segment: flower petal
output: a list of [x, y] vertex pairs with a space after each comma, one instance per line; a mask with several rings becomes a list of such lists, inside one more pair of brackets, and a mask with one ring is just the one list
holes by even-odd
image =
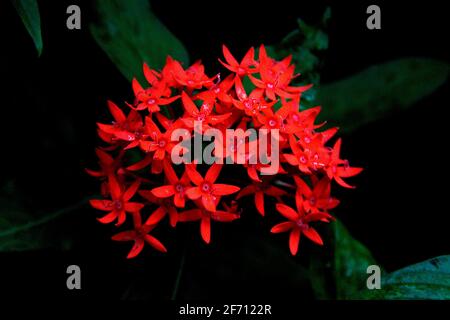
[[140, 94], [144, 93], [144, 90], [137, 80], [134, 78], [133, 77], [132, 84], [132, 88], [134, 93], [136, 97], [137, 98]]
[[337, 170], [337, 174], [341, 177], [345, 178], [354, 176], [362, 172], [363, 170], [363, 168], [355, 167], [338, 167]]
[[249, 177], [253, 180], [257, 182], [261, 182], [261, 180], [258, 175], [255, 166], [249, 166], [247, 169], [247, 173]]
[[164, 207], [160, 206], [162, 207], [157, 208], [149, 217], [145, 223], [145, 225], [152, 225], [156, 224], [162, 220], [165, 216], [166, 215], [166, 211]]
[[199, 209], [191, 209], [193, 210], [188, 210], [180, 213], [178, 216], [178, 221], [183, 222], [191, 221], [195, 221], [201, 219], [202, 215], [201, 210]]
[[174, 205], [179, 208], [184, 208], [185, 206], [185, 198], [184, 193], [176, 193], [174, 196]]
[[97, 218], [98, 221], [104, 224], [107, 224], [113, 222], [117, 217], [117, 212], [115, 211], [111, 211], [111, 212], [101, 218]]
[[278, 224], [273, 227], [272, 226], [271, 232], [274, 233], [280, 233], [288, 231], [294, 227], [296, 225], [292, 222], [288, 221], [289, 222], [283, 222]]
[[144, 236], [145, 241], [152, 246], [152, 247], [161, 252], [167, 252], [167, 250], [165, 247], [159, 240], [152, 236], [148, 234]]
[[255, 194], [255, 205], [259, 213], [263, 216], [265, 215], [264, 202], [264, 193], [261, 191], [257, 191]]
[[172, 206], [170, 206], [167, 208], [169, 215], [169, 221], [171, 226], [174, 227], [175, 227], [178, 221], [178, 214], [177, 210]]
[[179, 179], [178, 178], [170, 162], [164, 162], [163, 165], [164, 172], [167, 179], [172, 185], [178, 182]]
[[199, 187], [192, 187], [188, 189], [185, 194], [186, 194], [187, 197], [192, 200], [195, 200], [201, 197], [202, 195], [202, 194]]
[[204, 180], [203, 178], [196, 170], [191, 164], [187, 164], [189, 165], [186, 165], [186, 172], [191, 180], [195, 185], [200, 185]]
[[214, 212], [216, 211], [216, 204], [211, 195], [203, 195], [201, 199], [204, 207], [207, 211]]
[[126, 119], [126, 117], [122, 110], [115, 104], [112, 101], [108, 100], [107, 102], [109, 110], [113, 117], [116, 122], [124, 122]]
[[91, 206], [96, 209], [104, 211], [110, 211], [112, 208], [113, 203], [109, 200], [89, 200]]
[[319, 245], [323, 245], [323, 242], [320, 236], [314, 228], [310, 227], [306, 229], [304, 229], [302, 230], [303, 234], [307, 237], [314, 242]]
[[200, 229], [201, 235], [204, 241], [208, 244], [210, 243], [211, 231], [211, 226], [210, 221], [211, 221], [209, 216], [203, 216], [202, 221], [201, 219]]
[[231, 213], [224, 211], [217, 211], [213, 213], [211, 213], [211, 218], [216, 221], [223, 222], [230, 222], [240, 218], [238, 214]]
[[124, 231], [113, 235], [111, 239], [115, 241], [127, 241], [134, 240], [136, 237], [136, 231], [132, 230], [130, 231]]
[[130, 259], [136, 257], [142, 250], [144, 246], [144, 240], [141, 238], [137, 238], [132, 248], [128, 254], [126, 259]]
[[126, 202], [124, 206], [125, 210], [126, 211], [132, 213], [139, 212], [144, 206], [145, 205], [140, 203], [134, 202]]
[[126, 201], [130, 200], [135, 194], [139, 188], [140, 184], [140, 180], [135, 180], [131, 186], [124, 192], [123, 196], [123, 200]]
[[283, 155], [286, 160], [290, 165], [297, 166], [299, 163], [297, 157], [293, 156], [295, 155], [287, 154], [283, 154]]
[[219, 175], [223, 165], [222, 164], [214, 163], [213, 163], [211, 167], [208, 170], [205, 176], [205, 179], [203, 180], [207, 181], [212, 184], [216, 181]]
[[240, 189], [240, 188], [235, 186], [224, 184], [214, 184], [213, 187], [213, 194], [216, 195], [228, 195], [239, 191]]
[[138, 171], [146, 167], [152, 163], [153, 157], [151, 156], [146, 156], [141, 160], [134, 164], [127, 167], [126, 168], [127, 170], [132, 171]]
[[239, 66], [239, 64], [237, 61], [230, 52], [228, 48], [224, 45], [222, 47], [223, 54], [225, 58], [226, 61], [230, 66], [235, 67]]
[[165, 185], [167, 186], [163, 186], [152, 189], [152, 191], [151, 191], [153, 195], [159, 198], [166, 198], [171, 196], [174, 195], [175, 191], [175, 189], [173, 185]]
[[182, 94], [182, 102], [184, 107], [186, 111], [189, 115], [194, 115], [198, 113], [199, 111], [198, 109], [190, 97], [183, 91]]
[[119, 199], [121, 196], [121, 188], [115, 176], [113, 175], [109, 175], [108, 181], [112, 197], [114, 198], [112, 199]]
[[296, 255], [297, 253], [300, 240], [300, 237], [301, 233], [299, 228], [293, 228], [291, 232], [289, 238], [289, 245], [290, 251], [292, 255]]
[[290, 207], [286, 205], [281, 203], [277, 203], [276, 206], [277, 211], [289, 220], [294, 221], [298, 220], [299, 216], [297, 212], [293, 209]]

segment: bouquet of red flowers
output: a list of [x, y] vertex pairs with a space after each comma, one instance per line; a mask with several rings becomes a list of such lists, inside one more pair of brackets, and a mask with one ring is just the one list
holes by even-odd
[[[108, 106], [114, 121], [108, 124], [98, 123], [98, 134], [105, 145], [96, 150], [99, 160], [100, 170], [86, 170], [91, 175], [101, 180], [101, 192], [104, 198], [89, 201], [93, 207], [108, 213], [97, 220], [104, 224], [115, 223], [118, 228], [127, 221], [133, 221], [131, 230], [118, 232], [111, 239], [118, 241], [135, 241], [128, 258], [137, 257], [146, 243], [157, 250], [166, 252], [165, 246], [151, 234], [167, 215], [171, 227], [176, 227], [177, 223], [200, 221], [200, 234], [207, 244], [211, 238], [211, 221], [230, 222], [239, 218], [242, 213], [238, 203], [241, 198], [252, 195], [257, 210], [263, 217], [266, 213], [265, 196], [276, 199], [275, 209], [283, 220], [271, 229], [272, 233], [289, 232], [289, 249], [294, 256], [297, 252], [301, 234], [320, 245], [322, 241], [313, 224], [334, 220], [328, 211], [339, 205], [339, 200], [331, 196], [332, 180], [342, 187], [353, 188], [342, 179], [357, 175], [363, 169], [349, 166], [348, 161], [340, 158], [341, 139], [337, 139], [332, 147], [327, 144], [337, 132], [338, 128], [320, 129], [324, 124], [315, 123], [321, 108], [317, 107], [302, 110], [300, 104], [301, 94], [312, 86], [292, 86], [291, 81], [298, 76], [289, 56], [279, 62], [268, 56], [264, 46], [260, 46], [257, 59], [252, 47], [239, 63], [223, 45], [224, 61], [218, 60], [232, 73], [223, 79], [220, 74], [210, 77], [206, 75], [203, 65], [198, 61], [186, 69], [177, 61], [169, 57], [161, 71], [157, 71], [144, 64], [143, 73], [149, 85], [144, 86], [135, 79], [131, 82], [136, 99], [122, 108], [109, 101]], [[223, 167], [228, 164], [239, 179], [221, 175]]]

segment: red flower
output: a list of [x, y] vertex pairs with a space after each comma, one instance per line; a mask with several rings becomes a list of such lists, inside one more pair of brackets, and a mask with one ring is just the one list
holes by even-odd
[[163, 160], [166, 154], [170, 154], [172, 150], [175, 145], [175, 143], [171, 141], [171, 132], [179, 126], [174, 126], [172, 130], [168, 130], [164, 133], [161, 132], [156, 124], [152, 120], [150, 117], [146, 117], [146, 130], [151, 141], [145, 140], [140, 141], [140, 146], [142, 150], [148, 153], [153, 152], [153, 158], [157, 160]]
[[271, 100], [276, 100], [276, 95], [286, 98], [295, 98], [297, 94], [305, 91], [312, 87], [312, 85], [308, 85], [301, 87], [295, 87], [289, 86], [289, 84], [295, 76], [294, 75], [295, 65], [289, 65], [290, 61], [290, 57], [280, 62], [276, 62], [272, 59], [268, 57], [264, 46], [260, 46], [259, 59], [259, 71], [261, 79], [257, 79], [251, 75], [248, 76], [255, 86], [264, 90], [267, 97]]
[[179, 98], [179, 96], [176, 96], [168, 98], [163, 97], [164, 94], [167, 94], [167, 88], [164, 83], [160, 83], [156, 86], [151, 87], [145, 90], [143, 88], [136, 79], [133, 79], [132, 84], [133, 90], [137, 101], [136, 106], [136, 110], [143, 110], [147, 109], [151, 113], [160, 111], [160, 106], [170, 104]]
[[217, 179], [219, 175], [222, 168], [222, 165], [214, 163], [207, 172], [204, 178], [200, 175], [192, 165], [186, 165], [186, 171], [188, 175], [191, 180], [196, 186], [191, 188], [186, 191], [186, 194], [189, 199], [195, 200], [200, 198], [203, 205], [208, 211], [215, 212], [216, 210], [216, 201], [218, 197], [235, 193], [241, 188], [235, 186], [223, 184], [216, 184], [214, 183]]
[[233, 102], [234, 106], [240, 110], [244, 111], [246, 115], [253, 117], [257, 117], [261, 111], [265, 109], [270, 108], [274, 105], [275, 101], [269, 103], [265, 101], [263, 95], [265, 90], [260, 89], [256, 89], [251, 92], [249, 96], [247, 94], [239, 77], [236, 77], [235, 84], [236, 94], [239, 100], [234, 99]]
[[204, 87], [209, 88], [214, 84], [216, 77], [210, 78], [207, 77], [204, 71], [204, 67], [201, 63], [201, 61], [196, 62], [188, 68], [189, 69], [184, 70], [179, 62], [174, 60], [172, 64], [172, 69], [173, 75], [175, 79], [180, 85], [185, 86], [190, 93], [195, 89], [200, 89]]
[[112, 102], [108, 100], [108, 106], [115, 121], [111, 125], [107, 124], [97, 123], [99, 130], [99, 135], [105, 142], [114, 143], [118, 140], [126, 141], [126, 145], [124, 149], [129, 149], [137, 146], [138, 145], [144, 131], [142, 117], [137, 111], [131, 110], [127, 117], [119, 107]]
[[136, 257], [140, 253], [144, 247], [145, 242], [150, 245], [155, 249], [162, 252], [167, 252], [167, 250], [161, 242], [153, 236], [148, 233], [153, 230], [156, 225], [154, 224], [150, 224], [147, 220], [142, 226], [141, 219], [141, 214], [137, 213], [133, 214], [134, 224], [134, 229], [127, 231], [123, 231], [113, 236], [111, 240], [118, 241], [134, 241], [134, 245], [127, 256], [128, 259]]
[[355, 167], [351, 167], [348, 165], [348, 161], [339, 159], [341, 144], [341, 139], [338, 139], [335, 144], [331, 154], [331, 160], [329, 166], [327, 170], [327, 174], [330, 179], [334, 178], [337, 183], [344, 187], [349, 188], [355, 188], [352, 186], [347, 184], [342, 178], [352, 177], [362, 172], [362, 168]]
[[178, 221], [178, 214], [177, 210], [169, 199], [163, 198], [159, 198], [153, 195], [152, 190], [142, 190], [138, 193], [151, 203], [159, 206], [150, 216], [148, 222], [151, 224], [156, 224], [160, 222], [168, 213], [169, 216], [169, 220], [171, 227], [175, 227]]
[[110, 174], [109, 179], [109, 186], [111, 193], [112, 200], [90, 200], [90, 205], [99, 210], [105, 211], [109, 211], [109, 213], [103, 217], [98, 219], [102, 223], [110, 223], [117, 219], [116, 225], [118, 226], [124, 223], [126, 218], [126, 212], [134, 213], [140, 211], [144, 205], [140, 203], [129, 201], [137, 191], [141, 182], [137, 179], [129, 188], [124, 191], [114, 176]]
[[302, 140], [297, 141], [292, 134], [289, 138], [289, 144], [294, 155], [288, 154], [283, 154], [283, 156], [289, 164], [294, 166], [298, 166], [300, 171], [307, 174], [311, 174], [311, 170], [318, 170], [326, 167], [329, 160], [329, 150], [323, 146], [323, 137], [319, 134], [315, 134], [312, 139], [308, 136], [303, 137], [307, 139], [307, 146], [302, 146]]
[[164, 168], [164, 172], [168, 181], [170, 184], [159, 187], [152, 189], [152, 193], [155, 197], [160, 198], [166, 198], [174, 196], [173, 200], [176, 207], [183, 208], [185, 207], [185, 202], [186, 190], [191, 186], [189, 177], [186, 171], [183, 175], [181, 179], [178, 179], [175, 172], [172, 167], [168, 162], [164, 162], [163, 166]]
[[268, 129], [266, 130], [278, 129], [280, 132], [280, 140], [283, 141], [285, 140], [281, 134], [288, 134], [292, 132], [291, 126], [286, 123], [286, 119], [289, 113], [290, 109], [288, 106], [283, 106], [275, 112], [271, 109], [264, 109], [262, 113], [258, 114], [258, 119], [262, 126], [260, 129]]
[[203, 208], [198, 208], [200, 209], [196, 209], [185, 211], [180, 213], [179, 217], [179, 221], [184, 222], [201, 220], [200, 227], [200, 232], [202, 237], [204, 241], [208, 244], [210, 243], [211, 233], [211, 219], [216, 221], [223, 222], [230, 222], [234, 220], [239, 218], [239, 214], [231, 213], [224, 211], [218, 211], [212, 212]]
[[339, 204], [339, 200], [335, 199], [330, 196], [331, 190], [331, 182], [325, 175], [321, 180], [313, 179], [314, 183], [312, 184], [314, 185], [312, 189], [298, 176], [293, 176], [297, 186], [297, 197], [302, 197], [302, 202], [306, 212], [311, 212], [316, 213], [322, 211], [327, 211], [334, 208]]
[[101, 194], [106, 197], [109, 193], [109, 184], [105, 178], [111, 175], [115, 175], [117, 171], [119, 171], [121, 164], [121, 159], [123, 155], [122, 151], [116, 159], [115, 159], [110, 155], [106, 152], [101, 149], [97, 148], [96, 151], [97, 157], [99, 158], [99, 162], [100, 170], [96, 171], [86, 168], [85, 171], [90, 175], [101, 179], [105, 179], [101, 185]]
[[249, 74], [257, 72], [259, 70], [256, 68], [257, 64], [254, 58], [254, 48], [250, 48], [240, 63], [239, 64], [233, 56], [225, 45], [222, 46], [224, 56], [227, 63], [222, 62], [219, 58], [219, 62], [231, 71], [235, 73], [239, 76], [242, 77]]
[[[185, 70], [180, 62], [168, 57], [161, 71], [155, 71], [144, 63], [143, 72], [148, 84], [142, 86], [135, 78], [132, 83], [135, 98], [133, 104], [128, 104], [128, 114], [112, 102], [107, 103], [113, 119], [112, 123], [98, 123], [98, 135], [104, 144], [96, 150], [100, 167], [97, 171], [86, 169], [88, 174], [99, 179], [104, 200], [91, 200], [92, 207], [108, 212], [99, 222], [123, 224], [131, 213], [134, 223], [134, 229], [118, 233], [112, 239], [119, 241], [135, 241], [128, 257], [136, 257], [147, 243], [160, 251], [166, 251], [163, 245], [150, 234], [151, 230], [167, 216], [171, 226], [188, 221], [200, 220], [201, 236], [207, 244], [211, 239], [211, 220], [228, 222], [239, 218], [241, 210], [239, 206], [241, 197], [254, 194], [255, 209], [262, 215], [271, 212], [266, 196], [275, 198], [277, 210], [289, 220], [272, 227], [273, 233], [290, 231], [290, 251], [296, 255], [301, 234], [320, 244], [322, 240], [310, 224], [317, 221], [329, 222], [333, 218], [328, 212], [340, 203], [331, 195], [332, 180], [344, 187], [352, 187], [342, 180], [360, 173], [362, 169], [349, 166], [348, 161], [340, 158], [340, 138], [331, 149], [327, 143], [337, 133], [337, 128], [319, 130], [325, 123], [315, 123], [322, 107], [316, 107], [300, 111], [302, 92], [308, 89], [310, 85], [297, 87], [293, 82], [297, 75], [290, 56], [278, 61], [268, 56], [263, 44], [255, 61], [255, 50], [251, 47], [239, 63], [225, 45], [223, 49], [224, 62], [220, 61], [231, 73], [221, 81], [221, 76], [208, 77], [201, 62], [197, 61]], [[212, 152], [218, 162], [235, 163], [230, 173], [237, 182], [232, 185], [216, 183], [223, 165], [216, 163], [209, 167], [203, 178], [195, 164], [184, 164], [184, 171], [177, 176], [171, 155], [176, 149], [180, 157], [189, 151], [186, 144], [194, 142], [194, 158], [205, 140], [213, 141], [201, 153]], [[297, 211], [281, 203], [284, 198], [296, 200]], [[183, 136], [172, 142], [172, 132], [181, 128]], [[130, 201], [137, 192], [143, 197], [143, 203]], [[198, 145], [198, 133], [207, 135]], [[163, 116], [162, 107], [166, 106], [169, 115]], [[223, 198], [236, 192], [236, 197]], [[270, 143], [274, 138], [278, 140], [275, 145]], [[293, 176], [296, 186], [290, 183]], [[178, 213], [179, 208], [184, 208], [182, 213]], [[208, 128], [216, 131], [207, 133]], [[279, 162], [275, 157], [281, 155]], [[181, 96], [180, 104], [176, 101]], [[295, 196], [291, 191], [296, 189]]]
[[323, 221], [332, 218], [328, 213], [313, 213], [305, 214], [302, 205], [297, 202], [297, 211], [284, 204], [280, 203], [276, 204], [277, 211], [290, 221], [276, 224], [271, 230], [272, 233], [278, 233], [290, 231], [289, 244], [291, 254], [295, 256], [297, 252], [301, 234], [303, 234], [308, 238], [317, 244], [323, 245], [323, 241], [317, 231], [309, 225], [311, 222], [318, 221]]
[[118, 161], [113, 159], [113, 157], [106, 152], [101, 149], [97, 148], [95, 152], [96, 152], [96, 154], [99, 159], [100, 170], [98, 171], [93, 170], [89, 169], [86, 168], [85, 171], [91, 176], [100, 178], [103, 177], [107, 177], [112, 174], [115, 174], [118, 167], [119, 162]]
[[206, 100], [204, 102], [199, 110], [190, 97], [184, 92], [182, 94], [182, 101], [185, 109], [188, 115], [187, 117], [183, 117], [182, 120], [188, 128], [194, 128], [195, 122], [196, 121], [200, 122], [202, 126], [202, 131], [205, 131], [211, 127], [208, 125], [215, 125], [226, 120], [231, 114], [231, 113], [220, 115], [212, 115], [213, 105], [210, 101]]
[[236, 199], [240, 199], [242, 197], [247, 196], [251, 194], [255, 194], [255, 205], [259, 213], [263, 216], [265, 215], [264, 198], [264, 194], [277, 198], [279, 202], [281, 197], [287, 193], [283, 190], [267, 183], [254, 183], [247, 186], [240, 191]]
[[[212, 92], [217, 99], [222, 102], [226, 104], [230, 104], [232, 102], [232, 98], [231, 97], [228, 93], [234, 84], [234, 80], [233, 75], [230, 75], [222, 81], [212, 87], [211, 87], [210, 91], [206, 91], [204, 92], [208, 93]], [[200, 98], [202, 94], [200, 94], [196, 97]]]

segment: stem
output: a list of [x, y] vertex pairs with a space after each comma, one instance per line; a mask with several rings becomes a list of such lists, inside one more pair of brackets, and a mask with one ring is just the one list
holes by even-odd
[[27, 229], [35, 227], [45, 223], [62, 215], [68, 213], [77, 209], [87, 204], [87, 203], [90, 198], [86, 198], [75, 204], [56, 211], [41, 218], [27, 223], [23, 224], [17, 226], [0, 232], [0, 237], [9, 236]]
[[178, 271], [177, 276], [173, 290], [171, 297], [172, 302], [173, 301], [176, 300], [177, 295], [184, 267], [186, 256], [186, 252], [187, 250], [185, 245], [184, 247]]

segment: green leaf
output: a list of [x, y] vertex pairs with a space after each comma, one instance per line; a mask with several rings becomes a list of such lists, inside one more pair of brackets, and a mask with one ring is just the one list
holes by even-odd
[[93, 36], [96, 41], [126, 78], [130, 80], [135, 77], [142, 81], [142, 66], [145, 61], [150, 67], [156, 69], [162, 68], [165, 63], [168, 54], [184, 63], [188, 63], [188, 53], [181, 43], [157, 18], [152, 12], [148, 0], [133, 0], [127, 1], [113, 0], [107, 1], [95, 0], [95, 6], [98, 16], [98, 20], [97, 24], [92, 24], [90, 29]]
[[23, 23], [33, 40], [39, 56], [41, 55], [43, 48], [43, 44], [41, 32], [40, 15], [38, 5], [36, 0], [11, 0], [18, 13], [21, 18]]
[[404, 300], [419, 299], [447, 300], [450, 299], [450, 255], [445, 255], [421, 262], [404, 268], [386, 275], [382, 276], [381, 289], [367, 290], [361, 291], [359, 298], [372, 299], [400, 299]]
[[23, 200], [16, 191], [13, 181], [8, 181], [2, 188], [0, 198], [0, 252], [31, 250], [53, 247], [54, 248], [66, 249], [70, 246], [69, 225], [60, 220], [69, 213], [73, 212], [87, 204], [87, 198], [78, 203], [50, 213], [31, 212], [22, 206]]
[[333, 249], [315, 251], [311, 258], [310, 265], [310, 275], [312, 287], [318, 299], [352, 299], [360, 290], [366, 286], [366, 281], [368, 276], [367, 271], [368, 266], [376, 264], [376, 262], [369, 250], [362, 244], [353, 238], [343, 224], [338, 221], [334, 221], [330, 227], [331, 229], [328, 235], [328, 242], [334, 245]]
[[334, 224], [335, 249], [334, 250], [334, 276], [336, 287], [336, 299], [347, 299], [353, 297], [357, 291], [366, 286], [367, 276], [368, 278], [367, 269], [368, 266], [377, 264], [370, 251], [361, 243], [353, 238], [344, 225], [337, 220]]
[[370, 122], [378, 119], [391, 112], [409, 107], [422, 98], [430, 94], [445, 82], [450, 68], [447, 63], [435, 60], [422, 58], [405, 58], [370, 67], [357, 74], [342, 80], [319, 87], [318, 100], [323, 107], [322, 114], [322, 119], [333, 125], [341, 127], [344, 131], [350, 131]]
[[304, 85], [312, 83], [314, 87], [302, 94], [301, 109], [309, 108], [317, 105], [316, 100], [316, 96], [317, 92], [316, 88], [320, 82], [320, 75], [319, 70], [322, 65], [322, 53], [328, 49], [328, 36], [325, 30], [326, 26], [331, 15], [331, 11], [329, 7], [325, 11], [320, 22], [315, 25], [310, 25], [301, 19], [297, 19], [298, 28], [291, 32], [278, 43], [270, 46], [266, 47], [269, 56], [279, 60], [287, 56], [292, 55], [292, 61], [296, 66], [296, 72], [301, 73], [301, 76], [294, 79], [292, 85]]

